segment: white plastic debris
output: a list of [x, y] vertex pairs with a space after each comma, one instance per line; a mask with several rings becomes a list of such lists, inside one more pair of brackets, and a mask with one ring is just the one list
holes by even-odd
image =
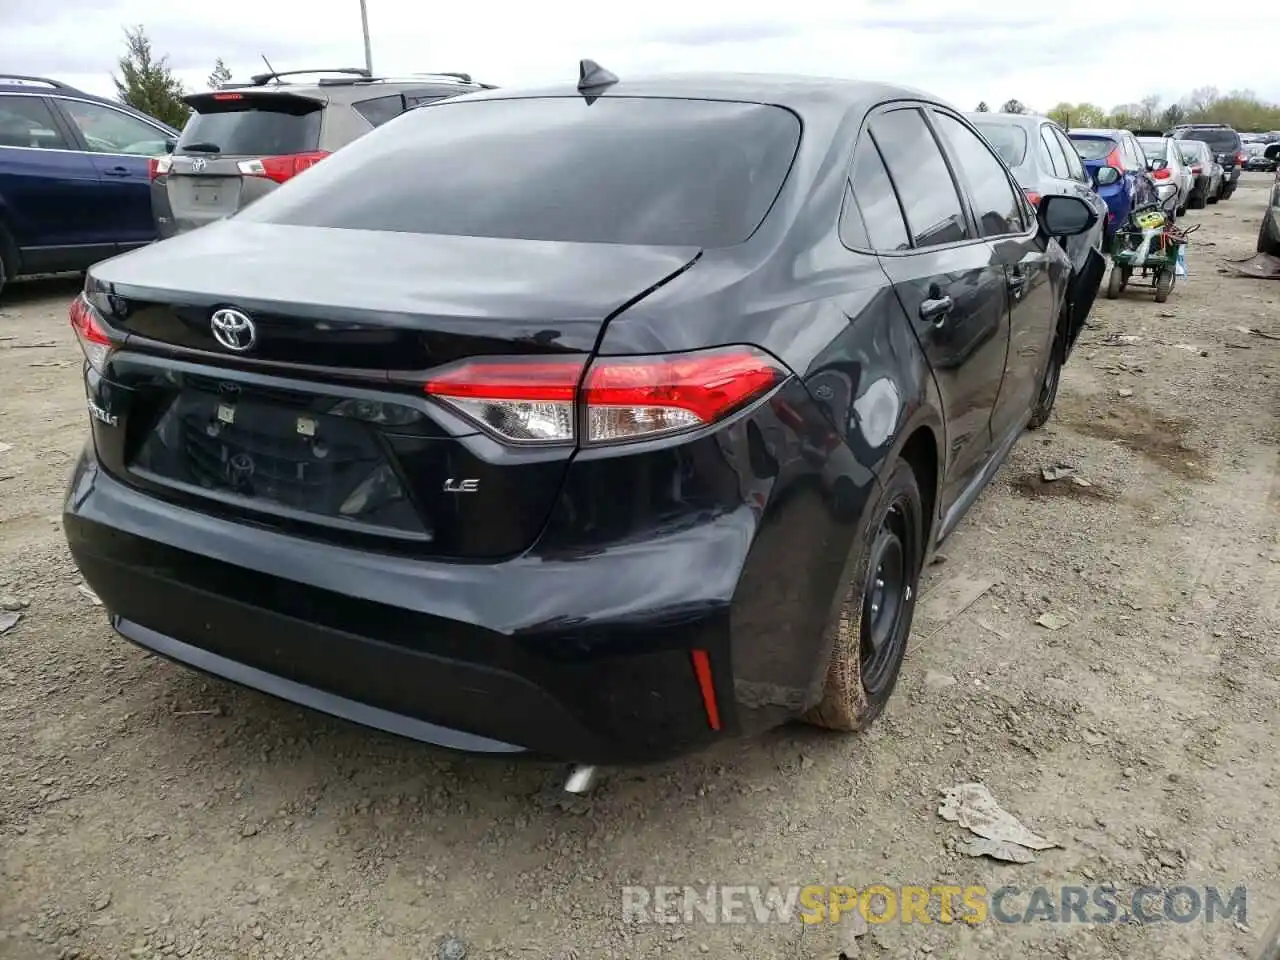
[[990, 856], [1019, 863], [1032, 862], [1033, 858], [1029, 851], [1050, 849], [1061, 845], [1032, 832], [999, 805], [983, 783], [968, 783], [954, 786], [943, 791], [943, 800], [938, 810], [939, 815], [947, 821], [957, 823], [982, 840], [969, 840], [961, 850], [972, 856]]

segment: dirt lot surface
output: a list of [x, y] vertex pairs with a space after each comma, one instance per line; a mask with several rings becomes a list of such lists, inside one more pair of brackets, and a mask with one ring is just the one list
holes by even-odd
[[[845, 738], [796, 727], [663, 766], [615, 772], [585, 801], [558, 792], [563, 767], [455, 757], [331, 720], [168, 664], [120, 641], [84, 592], [58, 525], [63, 482], [88, 428], [76, 349], [65, 315], [77, 283], [49, 280], [16, 286], [0, 302], [0, 590], [22, 619], [0, 637], [0, 957], [395, 958], [470, 957], [608, 958], [707, 955], [721, 958], [949, 957], [1245, 957], [1280, 904], [1280, 763], [1275, 720], [1280, 684], [1280, 283], [1221, 274], [1219, 259], [1251, 254], [1267, 178], [1251, 175], [1231, 200], [1188, 216], [1202, 224], [1187, 277], [1162, 306], [1141, 290], [1099, 304], [1065, 377], [1056, 415], [1042, 432], [1028, 435], [929, 571], [911, 652], [894, 702], [869, 734]], [[1248, 886], [1247, 923], [877, 925], [855, 938], [848, 926], [624, 923], [621, 884], [734, 884], [1091, 885], [1197, 885]], [[978, 780], [1029, 827], [1063, 844], [1019, 865], [969, 858], [957, 849], [961, 830], [936, 815], [942, 788]], [[1084, 480], [1043, 481], [1041, 469], [1062, 463]], [[1036, 625], [1045, 613], [1060, 618], [1058, 630]]]

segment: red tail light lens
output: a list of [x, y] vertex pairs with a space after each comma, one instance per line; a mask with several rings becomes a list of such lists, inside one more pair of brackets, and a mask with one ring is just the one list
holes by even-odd
[[1165, 167], [1165, 168], [1158, 169], [1152, 172], [1153, 179], [1160, 180], [1165, 180], [1170, 178], [1172, 174], [1169, 168]]
[[482, 359], [465, 362], [440, 373], [425, 384], [426, 392], [443, 400], [463, 414], [506, 440], [518, 443], [563, 443], [573, 441], [577, 390], [586, 361], [585, 357], [526, 361], [518, 359]]
[[159, 176], [168, 174], [172, 165], [172, 157], [168, 156], [161, 157], [152, 157], [148, 159], [148, 168], [149, 178], [152, 182]]
[[1124, 171], [1124, 165], [1122, 156], [1119, 148], [1117, 147], [1107, 155], [1104, 161], [1106, 165], [1122, 172]]
[[1038, 192], [1028, 189], [1024, 189], [1024, 193], [1030, 204], [1034, 207], [1038, 207], [1041, 200], [1041, 196]]
[[1246, 157], [1243, 151], [1235, 153], [1235, 163], [1242, 165], [1245, 163]]
[[676, 355], [597, 358], [587, 369], [584, 357], [527, 360], [504, 358], [470, 360], [440, 373], [425, 384], [426, 393], [437, 397], [504, 440], [516, 443], [568, 443], [580, 438], [587, 443], [604, 444], [662, 436], [711, 424], [773, 388], [785, 378], [786, 370], [768, 355], [747, 347], [730, 347]]
[[1202, 165], [1196, 164], [1191, 167], [1192, 173], [1197, 176], [1201, 175], [1202, 171]]
[[114, 344], [97, 309], [95, 309], [81, 293], [71, 304], [69, 310], [69, 319], [86, 359], [91, 367], [101, 374], [111, 353], [114, 349]]
[[246, 176], [262, 177], [282, 184], [315, 164], [329, 155], [325, 150], [305, 153], [268, 157], [258, 159], [239, 161], [238, 166], [239, 172]]
[[630, 358], [599, 358], [590, 366], [582, 390], [587, 418], [586, 442], [609, 443], [675, 432], [712, 423], [778, 384], [785, 372], [772, 358], [748, 348], [733, 347], [679, 355]]

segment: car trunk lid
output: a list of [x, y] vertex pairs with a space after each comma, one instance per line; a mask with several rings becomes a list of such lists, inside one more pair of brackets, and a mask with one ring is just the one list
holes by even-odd
[[[99, 454], [108, 469], [137, 485], [210, 511], [232, 513], [334, 539], [447, 558], [486, 559], [513, 555], [530, 546], [549, 514], [574, 446], [510, 447], [425, 393], [423, 386], [433, 370], [474, 355], [589, 355], [607, 318], [688, 266], [699, 249], [451, 237], [255, 224], [231, 220], [98, 265], [89, 273], [88, 296], [121, 344], [106, 370], [103, 408], [115, 423], [95, 422]], [[239, 353], [217, 341], [210, 320], [218, 309], [236, 309], [256, 326], [252, 347]]]

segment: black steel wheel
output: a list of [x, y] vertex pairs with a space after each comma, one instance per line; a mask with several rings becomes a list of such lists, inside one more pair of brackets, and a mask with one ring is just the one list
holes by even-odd
[[909, 464], [897, 463], [868, 509], [857, 540], [852, 568], [857, 571], [846, 598], [829, 628], [831, 652], [821, 701], [804, 715], [806, 721], [832, 729], [851, 731], [865, 728], [882, 712], [896, 685], [907, 650], [927, 535], [922, 500], [915, 476]]

